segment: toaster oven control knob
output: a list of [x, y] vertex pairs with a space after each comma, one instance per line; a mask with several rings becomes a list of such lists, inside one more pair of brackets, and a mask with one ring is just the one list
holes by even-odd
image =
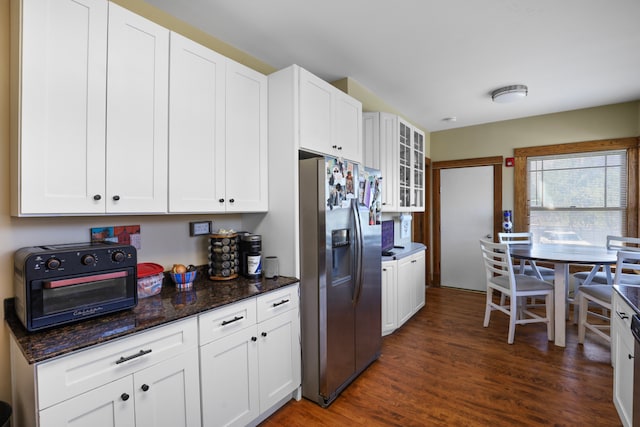
[[90, 254], [89, 254], [82, 256], [81, 261], [81, 263], [84, 265], [90, 265], [95, 263], [95, 261], [96, 261], [94, 256]]
[[61, 262], [59, 259], [55, 258], [49, 258], [45, 263], [45, 267], [50, 270], [56, 270], [60, 267], [61, 263]]
[[121, 262], [125, 260], [125, 256], [124, 252], [120, 251], [117, 251], [113, 253], [111, 257], [113, 262]]

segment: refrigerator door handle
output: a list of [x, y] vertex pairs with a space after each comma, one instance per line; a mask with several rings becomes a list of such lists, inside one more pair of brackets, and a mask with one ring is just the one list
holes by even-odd
[[361, 219], [359, 213], [357, 199], [351, 199], [351, 210], [354, 217], [355, 229], [355, 261], [356, 259], [355, 272], [356, 275], [355, 280], [354, 293], [352, 301], [354, 306], [357, 305], [360, 295], [362, 287], [363, 267], [363, 249], [364, 245], [363, 240]]

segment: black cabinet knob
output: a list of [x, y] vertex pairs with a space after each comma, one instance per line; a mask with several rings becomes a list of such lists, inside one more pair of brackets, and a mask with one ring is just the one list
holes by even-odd
[[233, 198], [229, 200], [230, 203], [234, 203], [235, 201]]
[[261, 333], [262, 337], [266, 337], [267, 336], [267, 332], [263, 332]]
[[221, 197], [219, 200], [220, 203], [223, 203], [224, 201], [223, 197], [222, 199]]
[[93, 196], [93, 198], [96, 202], [97, 201], [101, 200], [101, 195], [97, 194]]
[[148, 391], [150, 387], [148, 386], [150, 385], [144, 384], [141, 387], [142, 391], [146, 392], [147, 391]]
[[119, 195], [115, 195], [111, 198], [115, 201], [119, 201], [120, 200], [120, 196]]
[[126, 393], [122, 393], [121, 396], [120, 396], [123, 401], [127, 401], [130, 397], [130, 395]]
[[257, 342], [257, 337], [253, 336], [255, 337], [251, 337], [251, 341], [255, 342], [256, 340]]

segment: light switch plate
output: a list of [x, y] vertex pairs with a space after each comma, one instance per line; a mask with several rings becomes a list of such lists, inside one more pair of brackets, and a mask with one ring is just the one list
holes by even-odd
[[206, 235], [211, 233], [212, 225], [212, 221], [197, 221], [195, 222], [190, 222], [190, 236]]

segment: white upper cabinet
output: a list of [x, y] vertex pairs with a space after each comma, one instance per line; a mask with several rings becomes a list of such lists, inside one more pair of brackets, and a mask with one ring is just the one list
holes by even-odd
[[267, 77], [178, 34], [171, 33], [171, 49], [169, 143], [169, 210], [174, 213], [203, 212], [246, 212], [266, 211], [268, 207], [267, 142]]
[[218, 209], [220, 194], [225, 195], [225, 80], [226, 58], [216, 52], [178, 34], [171, 32], [170, 74], [169, 159], [169, 212], [210, 212]]
[[12, 60], [12, 103], [17, 115], [12, 116], [12, 155], [13, 176], [12, 197], [12, 215], [38, 215], [54, 213], [105, 213], [105, 133], [107, 34], [108, 3], [103, 0], [15, 0], [11, 5], [17, 12], [12, 14], [14, 39], [19, 45]]
[[386, 212], [397, 212], [399, 208], [399, 183], [398, 154], [399, 150], [398, 137], [398, 117], [391, 113], [363, 113], [363, 150], [364, 166], [380, 170], [382, 177], [382, 185], [381, 198], [382, 210]]
[[107, 0], [11, 0], [14, 48], [12, 59], [12, 147], [12, 216], [127, 214], [263, 212], [268, 210], [268, 152], [267, 77]]
[[424, 166], [425, 134], [419, 129], [395, 115], [387, 113], [375, 112], [368, 112], [363, 114], [364, 126], [363, 135], [364, 165], [370, 167], [381, 170], [383, 186], [382, 197], [382, 210], [386, 212], [411, 211], [424, 211], [425, 199], [424, 185], [425, 181]]
[[250, 212], [267, 211], [268, 207], [268, 109], [268, 77], [230, 59], [227, 64], [226, 83], [226, 146], [225, 150], [226, 186], [224, 197], [226, 205], [226, 212]]
[[107, 163], [106, 210], [110, 213], [164, 213], [167, 209], [168, 92], [169, 62], [169, 30], [110, 2], [109, 9], [109, 31], [107, 79]]
[[319, 153], [345, 158], [358, 163], [362, 163], [362, 106], [360, 102], [323, 80], [304, 69], [297, 66], [292, 66], [298, 71], [299, 85], [299, 148]]
[[13, 174], [15, 179], [12, 189], [12, 215], [143, 213], [166, 212], [168, 77], [168, 30], [105, 0], [13, 0], [18, 12], [13, 14], [15, 40], [18, 48], [12, 62], [14, 83], [13, 104], [16, 111], [12, 163], [18, 166]]

